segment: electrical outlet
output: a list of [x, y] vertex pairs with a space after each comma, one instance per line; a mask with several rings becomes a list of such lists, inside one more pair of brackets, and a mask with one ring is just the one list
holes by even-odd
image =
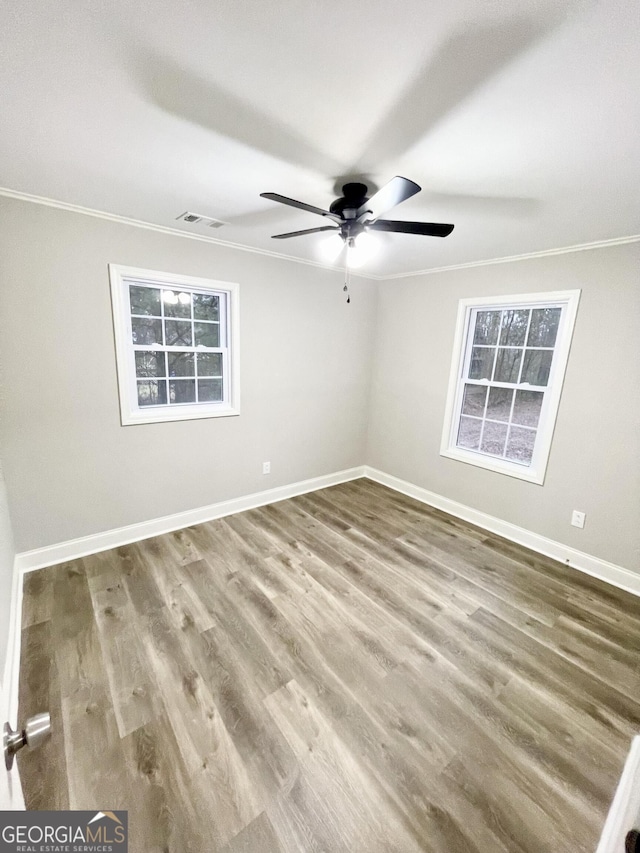
[[574, 510], [572, 514], [571, 521], [571, 525], [580, 528], [584, 528], [586, 514], [580, 511]]
[[265, 461], [264, 463], [263, 461], [262, 471], [264, 475], [270, 474], [271, 472], [271, 466], [270, 461]]

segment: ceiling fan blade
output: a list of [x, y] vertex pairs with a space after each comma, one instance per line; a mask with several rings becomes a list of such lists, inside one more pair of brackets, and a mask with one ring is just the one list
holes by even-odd
[[341, 222], [340, 217], [328, 211], [319, 208], [276, 193], [261, 193], [260, 196], [267, 199], [283, 204], [320, 215], [331, 219], [337, 222]]
[[418, 184], [406, 178], [399, 176], [395, 176], [357, 210], [357, 217], [361, 217], [366, 213], [373, 221], [387, 211], [419, 192], [421, 188]]
[[[352, 171], [366, 173], [377, 168], [383, 163], [399, 162], [415, 144], [428, 138], [429, 133], [459, 106], [470, 102], [483, 87], [545, 38], [561, 24], [565, 6], [560, 3], [534, 4], [513, 4], [499, 16], [477, 18], [472, 26], [463, 17], [458, 26], [454, 24], [441, 41], [425, 54], [426, 63], [416, 70], [411, 82], [401, 90], [399, 99], [376, 124], [371, 124], [370, 136], [361, 143], [362, 155], [351, 164]], [[515, 6], [522, 7], [522, 11], [516, 11]]]
[[323, 226], [315, 228], [296, 231], [276, 235], [272, 235], [272, 239], [282, 239], [320, 232], [331, 231], [339, 231], [340, 229], [334, 226]]
[[378, 220], [366, 226], [367, 230], [372, 230], [388, 232], [404, 233], [429, 236], [444, 237], [448, 236], [454, 229], [454, 224], [413, 222], [409, 221]]

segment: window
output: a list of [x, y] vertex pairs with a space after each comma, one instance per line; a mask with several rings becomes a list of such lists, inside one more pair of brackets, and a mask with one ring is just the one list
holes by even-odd
[[114, 324], [122, 425], [233, 415], [239, 414], [238, 361], [238, 285], [229, 283], [109, 265]]
[[576, 290], [529, 295], [461, 300], [459, 310], [441, 451], [442, 455], [540, 484], [544, 479], [580, 293]]

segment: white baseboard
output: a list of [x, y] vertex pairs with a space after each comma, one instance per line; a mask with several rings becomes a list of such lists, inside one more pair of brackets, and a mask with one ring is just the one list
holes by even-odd
[[460, 503], [368, 466], [364, 466], [364, 476], [397, 491], [496, 534], [539, 553], [552, 558], [633, 594], [640, 596], [640, 574], [588, 554]]
[[[184, 528], [356, 479], [364, 476], [390, 488], [503, 537], [552, 558], [634, 594], [640, 595], [640, 574], [588, 554], [460, 503], [369, 466], [359, 466], [353, 468], [198, 508], [94, 534], [17, 554], [15, 559], [16, 575], [64, 562]], [[14, 577], [11, 625], [15, 620], [13, 606], [21, 596], [21, 583]], [[7, 667], [11, 661], [8, 654]]]
[[82, 557], [219, 518], [283, 500], [362, 477], [364, 470], [363, 465], [331, 474], [317, 477], [194, 509], [94, 534], [16, 554], [16, 566], [20, 574]]

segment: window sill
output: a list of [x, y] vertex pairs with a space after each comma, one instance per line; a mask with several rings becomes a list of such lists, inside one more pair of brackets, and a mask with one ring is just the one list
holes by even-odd
[[172, 407], [172, 411], [165, 408], [158, 408], [122, 414], [121, 422], [123, 426], [141, 424], [157, 423], [189, 420], [239, 416], [241, 410], [229, 406], [207, 407], [196, 408], [189, 406], [183, 407]]
[[495, 458], [456, 448], [441, 449], [440, 455], [454, 460], [472, 465], [539, 485], [543, 484], [545, 471], [539, 471], [532, 467], [525, 467]]

